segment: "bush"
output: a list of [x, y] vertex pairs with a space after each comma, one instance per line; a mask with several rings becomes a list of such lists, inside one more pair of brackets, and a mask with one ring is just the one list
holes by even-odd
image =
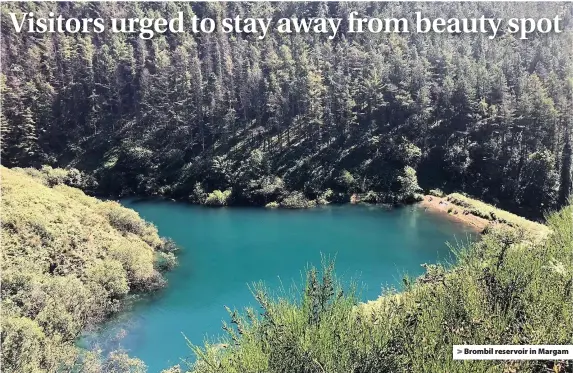
[[41, 172], [45, 175], [45, 179], [47, 183], [47, 186], [51, 187], [56, 185], [65, 184], [68, 179], [68, 171], [63, 169], [58, 168], [54, 169], [49, 166], [42, 166]]
[[59, 185], [66, 185], [86, 191], [92, 191], [97, 187], [97, 183], [94, 178], [86, 175], [80, 171], [74, 168], [67, 169], [57, 168], [53, 168], [50, 166], [43, 166], [40, 170], [32, 168], [14, 168], [13, 170], [30, 176], [36, 179], [46, 186], [51, 187]]
[[119, 203], [112, 201], [107, 201], [102, 205], [102, 209], [106, 214], [111, 225], [115, 228], [124, 233], [132, 233], [138, 235], [143, 234], [146, 228], [146, 223], [140, 219], [139, 214], [135, 211], [123, 208]]
[[45, 336], [39, 325], [34, 321], [26, 317], [3, 317], [2, 324], [2, 369], [8, 372], [36, 372], [41, 371], [41, 360], [37, 357], [42, 355], [45, 347]]
[[200, 183], [197, 182], [194, 186], [193, 192], [189, 197], [190, 201], [197, 204], [204, 204], [207, 197], [207, 195], [202, 187]]
[[326, 205], [333, 201], [334, 195], [334, 191], [333, 193], [332, 189], [327, 189], [326, 191], [321, 194], [320, 195], [317, 199], [316, 202], [318, 205]]
[[113, 373], [117, 372], [136, 373], [144, 373], [147, 371], [146, 366], [141, 360], [129, 357], [128, 354], [123, 351], [113, 351], [108, 357], [101, 368], [103, 372], [109, 372]]
[[115, 201], [107, 201], [100, 204], [98, 207], [108, 218], [111, 225], [123, 234], [131, 233], [140, 237], [153, 248], [160, 248], [162, 244], [161, 240], [158, 236], [156, 227], [142, 219], [136, 211], [125, 208]]
[[415, 145], [402, 138], [402, 143], [398, 146], [399, 154], [398, 158], [404, 165], [411, 166], [416, 166], [419, 162], [421, 158], [422, 154], [421, 149]]
[[313, 201], [309, 201], [302, 192], [295, 191], [291, 193], [281, 201], [280, 206], [284, 208], [298, 209], [303, 208], [308, 208], [313, 207], [317, 204]]
[[458, 193], [452, 193], [445, 198], [453, 204], [461, 207], [468, 213], [493, 222], [504, 224], [514, 227], [524, 227], [529, 230], [539, 232], [540, 234], [544, 234], [548, 231], [544, 225], [530, 221], [524, 218], [500, 209], [480, 201], [468, 197]]
[[369, 191], [362, 197], [360, 202], [369, 203], [377, 203], [380, 201], [380, 197], [379, 196], [376, 192], [372, 191]]
[[216, 190], [211, 193], [209, 193], [204, 203], [209, 206], [225, 206], [229, 203], [232, 192], [231, 190], [226, 190], [223, 192], [219, 190]]
[[141, 286], [141, 284], [151, 280], [154, 275], [154, 251], [149, 248], [137, 250], [135, 247], [128, 243], [114, 244], [109, 250], [109, 256], [114, 259], [120, 262], [127, 273], [127, 277], [130, 284], [137, 286]]
[[412, 167], [406, 165], [401, 174], [397, 178], [399, 186], [398, 194], [399, 194], [401, 200], [408, 202], [414, 201], [416, 193], [417, 195], [421, 189], [418, 184], [416, 172]]
[[342, 170], [340, 175], [337, 180], [339, 185], [343, 188], [344, 192], [349, 193], [354, 193], [356, 189], [357, 183], [354, 176], [348, 171], [346, 170]]
[[433, 189], [429, 190], [428, 194], [435, 197], [443, 198], [445, 195], [445, 193], [439, 189]]
[[132, 285], [133, 289], [139, 292], [146, 292], [148, 293], [157, 291], [165, 287], [167, 283], [165, 279], [158, 270], [154, 269], [149, 277], [146, 278], [145, 281], [141, 281]]
[[243, 192], [245, 198], [252, 204], [259, 205], [263, 205], [280, 197], [284, 192], [284, 181], [279, 177], [273, 175], [269, 176], [264, 176], [258, 179], [249, 181], [248, 184]]
[[167, 271], [171, 270], [176, 267], [178, 263], [177, 259], [173, 253], [169, 252], [158, 252], [157, 254], [156, 265], [157, 269], [161, 271]]
[[104, 288], [108, 294], [109, 297], [113, 299], [120, 299], [129, 292], [129, 286], [126, 273], [122, 265], [119, 261], [112, 259], [104, 259], [97, 262], [89, 268], [87, 270], [87, 275], [90, 280], [96, 283]]
[[279, 203], [277, 202], [271, 202], [267, 204], [264, 206], [267, 208], [277, 208], [279, 207]]
[[173, 253], [179, 250], [179, 248], [175, 242], [175, 241], [169, 238], [162, 238], [161, 240], [161, 244], [158, 250], [165, 253]]
[[411, 201], [412, 203], [416, 202], [420, 202], [424, 200], [424, 195], [419, 193], [415, 193], [415, 194], [411, 196]]

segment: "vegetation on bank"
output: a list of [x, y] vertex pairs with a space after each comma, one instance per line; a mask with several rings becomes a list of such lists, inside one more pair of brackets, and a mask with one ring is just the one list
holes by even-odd
[[363, 304], [358, 303], [354, 292], [344, 292], [334, 276], [332, 265], [328, 265], [320, 272], [313, 268], [308, 272], [306, 285], [300, 301], [288, 296], [274, 298], [264, 286], [256, 286], [253, 292], [261, 310], [247, 309], [244, 313], [230, 312], [230, 323], [223, 325], [228, 334], [220, 343], [192, 347], [199, 360], [184, 367], [177, 366], [165, 372], [221, 373], [278, 372], [338, 373], [347, 372], [512, 372], [569, 372], [573, 368], [571, 361], [453, 361], [452, 344], [570, 344], [573, 333], [573, 306], [571, 302], [573, 266], [573, 200], [565, 208], [546, 217], [551, 232], [539, 241], [537, 234], [522, 226], [495, 225], [481, 240], [467, 247], [456, 249], [458, 263], [448, 270], [441, 265], [426, 265], [426, 274], [416, 279], [404, 279], [404, 291], [387, 290], [378, 300]]
[[[41, 166], [74, 167], [95, 177], [94, 190], [104, 196], [155, 195], [183, 200], [191, 197], [197, 184], [209, 195], [209, 204], [278, 204], [291, 193], [300, 193], [310, 202], [331, 188], [335, 195], [369, 194], [380, 202], [401, 201], [400, 178], [409, 178], [414, 170], [423, 188], [463, 192], [516, 213], [541, 219], [544, 211], [564, 205], [572, 189], [573, 56], [571, 52], [573, 7], [570, 3], [532, 2], [521, 4], [489, 2], [406, 3], [386, 2], [277, 2], [252, 4], [241, 2], [3, 2], [2, 7], [1, 77], [2, 103], [2, 164], [11, 167]], [[220, 19], [226, 17], [330, 17], [346, 19], [352, 10], [362, 17], [404, 17], [411, 20], [417, 10], [429, 18], [476, 17], [562, 17], [563, 33], [533, 34], [525, 41], [507, 33], [492, 39], [485, 33], [466, 35], [403, 33], [347, 33], [348, 25], [342, 21], [336, 39], [310, 33], [287, 35], [271, 32], [263, 39], [246, 33], [165, 33], [144, 41], [134, 33], [17, 33], [11, 23], [10, 12], [47, 16], [50, 12], [64, 17], [91, 18], [121, 14], [126, 17], [171, 17], [182, 11], [186, 25], [192, 16]], [[307, 205], [296, 194], [284, 204]], [[228, 200], [223, 193], [233, 190]]]
[[[404, 279], [404, 290], [387, 289], [377, 301], [360, 304], [353, 291], [344, 292], [334, 276], [332, 263], [321, 270], [310, 269], [302, 298], [273, 297], [262, 284], [253, 289], [261, 310], [250, 309], [243, 313], [230, 312], [231, 321], [223, 326], [229, 335], [218, 344], [192, 347], [199, 359], [185, 367], [174, 367], [166, 372], [220, 373], [277, 372], [418, 372], [545, 371], [564, 372], [573, 368], [570, 361], [492, 361], [464, 362], [451, 360], [451, 344], [567, 344], [573, 332], [573, 305], [570, 301], [573, 287], [573, 203], [547, 217], [548, 228], [458, 194], [450, 194], [444, 200], [495, 222], [479, 242], [457, 250], [457, 265], [448, 269], [440, 265], [426, 265], [426, 274], [416, 279]], [[102, 357], [100, 352], [79, 350], [74, 344], [81, 332], [120, 309], [121, 303], [129, 293], [154, 290], [165, 283], [159, 271], [175, 266], [174, 244], [158, 237], [156, 229], [133, 212], [112, 201], [101, 202], [68, 185], [87, 186], [93, 181], [80, 171], [45, 168], [40, 169], [1, 169], [3, 195], [2, 202], [2, 368], [8, 372], [31, 372], [78, 371], [94, 373], [146, 372], [145, 364], [119, 350]], [[197, 193], [223, 206], [231, 192]], [[281, 203], [290, 208], [303, 202], [301, 194], [291, 193]], [[313, 202], [320, 204], [332, 197], [333, 191], [327, 191]], [[444, 195], [436, 189], [432, 195]]]
[[545, 232], [547, 228], [542, 224], [530, 221], [522, 217], [492, 206], [481, 201], [473, 199], [459, 193], [453, 193], [446, 196], [446, 200], [457, 206], [462, 208], [464, 214], [470, 214], [485, 219], [494, 223], [498, 223], [507, 225], [511, 227], [520, 227], [532, 232]]
[[421, 202], [421, 206], [432, 211], [447, 214], [462, 223], [472, 227], [481, 233], [485, 233], [494, 226], [499, 225], [505, 225], [511, 227], [520, 227], [532, 232], [536, 232], [540, 239], [541, 237], [548, 232], [547, 226], [540, 223], [531, 221], [524, 218], [478, 200], [459, 193], [453, 193], [446, 196], [441, 190], [431, 190], [423, 198]]
[[157, 289], [166, 283], [159, 270], [175, 265], [174, 244], [159, 237], [155, 227], [141, 219], [137, 213], [113, 201], [99, 201], [64, 183], [82, 185], [86, 181], [79, 172], [46, 167], [41, 170], [27, 169], [8, 169], [1, 166], [2, 204], [2, 288], [1, 365], [4, 372], [48, 373], [81, 371], [86, 372], [126, 372], [144, 368], [143, 363], [119, 351], [106, 356], [78, 349], [74, 343], [85, 329], [96, 324], [120, 309], [122, 302], [128, 294]]

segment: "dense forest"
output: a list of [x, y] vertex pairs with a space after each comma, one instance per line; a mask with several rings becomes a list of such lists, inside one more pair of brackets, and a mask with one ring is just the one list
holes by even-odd
[[[84, 191], [107, 196], [134, 195], [157, 195], [214, 205], [245, 204], [297, 207], [323, 201], [346, 201], [352, 193], [374, 202], [399, 202], [413, 198], [422, 188], [461, 191], [523, 215], [540, 218], [544, 211], [564, 205], [572, 189], [573, 65], [572, 3], [348, 3], [344, 2], [170, 3], [166, 2], [94, 3], [2, 3], [2, 164], [11, 167], [49, 166], [79, 169], [85, 176]], [[50, 11], [68, 17], [170, 17], [183, 10], [187, 25], [190, 17], [305, 17], [324, 16], [346, 18], [352, 10], [363, 16], [412, 18], [417, 10], [429, 17], [563, 17], [563, 34], [533, 34], [525, 41], [507, 33], [490, 40], [487, 34], [462, 35], [401, 33], [350, 34], [344, 21], [334, 41], [326, 35], [269, 33], [265, 38], [246, 34], [226, 34], [218, 30], [210, 34], [168, 33], [144, 41], [135, 34], [110, 33], [42, 34], [16, 33], [8, 12], [29, 12], [46, 17]]]
[[120, 310], [130, 294], [152, 291], [162, 287], [165, 281], [160, 272], [175, 266], [174, 245], [171, 241], [160, 238], [155, 227], [141, 219], [138, 214], [112, 201], [100, 201], [64, 184], [82, 181], [79, 173], [70, 173], [60, 169], [7, 169], [1, 166], [2, 200], [2, 266], [1, 313], [2, 371], [15, 373], [92, 372], [126, 373], [144, 366], [142, 362], [132, 358], [122, 351], [115, 351], [106, 356], [97, 350], [85, 351], [77, 348], [76, 343], [81, 333]]

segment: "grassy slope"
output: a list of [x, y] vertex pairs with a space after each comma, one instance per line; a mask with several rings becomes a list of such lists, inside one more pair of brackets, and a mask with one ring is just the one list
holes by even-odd
[[452, 193], [447, 196], [446, 199], [453, 204], [464, 208], [465, 212], [496, 223], [506, 224], [513, 227], [522, 227], [529, 231], [541, 233], [546, 233], [546, 226], [526, 219], [522, 217], [475, 199], [470, 198], [459, 193]]
[[162, 285], [163, 279], [156, 269], [157, 257], [165, 254], [158, 252], [165, 247], [155, 227], [141, 219], [137, 213], [111, 201], [103, 202], [87, 196], [80, 190], [59, 184], [58, 178], [50, 178], [48, 174], [32, 170], [11, 170], [1, 167], [2, 187], [2, 369], [7, 372], [55, 372], [57, 366], [68, 367], [75, 364], [79, 353], [72, 343], [86, 327], [99, 321], [118, 309], [120, 302], [129, 292], [152, 289]]
[[277, 301], [268, 298], [264, 289], [254, 292], [262, 312], [249, 312], [243, 317], [230, 316], [235, 327], [223, 344], [195, 349], [199, 356], [198, 363], [188, 365], [194, 373], [305, 372], [432, 372], [566, 372], [572, 369], [571, 362], [547, 361], [452, 361], [452, 344], [569, 344], [573, 333], [573, 306], [571, 299], [573, 268], [573, 204], [548, 217], [549, 232], [543, 237], [520, 226], [496, 225], [478, 243], [459, 251], [458, 264], [449, 271], [440, 266], [428, 266], [426, 274], [415, 281], [406, 281], [405, 290], [400, 293], [389, 291], [378, 300], [358, 307], [352, 295], [340, 295], [329, 269], [322, 278], [311, 271], [302, 303], [294, 302], [287, 296]]
[[541, 240], [549, 231], [546, 225], [528, 220], [522, 217], [475, 199], [459, 193], [453, 193], [445, 196], [441, 191], [432, 190], [430, 194], [425, 196], [421, 202], [422, 206], [433, 211], [447, 214], [451, 217], [483, 233], [499, 225], [503, 225], [516, 228], [520, 227], [528, 231], [536, 233]]

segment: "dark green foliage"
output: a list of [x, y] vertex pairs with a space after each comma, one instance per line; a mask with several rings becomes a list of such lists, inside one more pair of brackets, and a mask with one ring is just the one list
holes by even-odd
[[[404, 4], [392, 3], [278, 3], [262, 4], [232, 3], [43, 3], [2, 4], [2, 164], [10, 166], [38, 166], [43, 164], [80, 170], [96, 178], [97, 192], [107, 195], [164, 195], [204, 203], [213, 191], [233, 190], [229, 203], [263, 205], [284, 199], [292, 192], [302, 192], [307, 200], [316, 200], [326, 189], [332, 189], [336, 200], [348, 201], [352, 193], [375, 193], [378, 201], [397, 202], [410, 199], [416, 187], [405, 178], [410, 166], [425, 189], [459, 190], [520, 213], [540, 217], [543, 211], [564, 203], [570, 190], [570, 151], [573, 99], [572, 64], [571, 4], [545, 3], [511, 4], [483, 3]], [[283, 35], [272, 31], [262, 40], [248, 34], [164, 34], [144, 42], [135, 34], [32, 34], [15, 32], [7, 12], [32, 11], [40, 17], [50, 12], [79, 18], [118, 15], [129, 17], [170, 17], [183, 10], [186, 25], [191, 17], [303, 17], [321, 16], [346, 18], [351, 10], [365, 16], [411, 18], [417, 9], [429, 17], [539, 17], [562, 16], [565, 33], [532, 35], [528, 40], [518, 40], [512, 35], [501, 35], [492, 40], [486, 35], [408, 34], [348, 34], [344, 23], [334, 41], [315, 34]], [[340, 179], [345, 169], [353, 178]], [[197, 182], [205, 195], [195, 193]]]
[[280, 207], [291, 208], [307, 208], [312, 207], [317, 203], [314, 201], [310, 201], [306, 198], [302, 192], [292, 192], [283, 199], [280, 203]]
[[190, 372], [198, 373], [301, 372], [315, 373], [378, 372], [554, 372], [565, 373], [571, 370], [571, 361], [457, 361], [452, 359], [452, 344], [569, 344], [573, 333], [573, 306], [571, 300], [573, 269], [573, 208], [572, 200], [566, 208], [547, 217], [550, 233], [500, 225], [470, 247], [455, 250], [459, 262], [448, 270], [441, 265], [424, 265], [426, 273], [414, 281], [405, 279], [405, 288], [399, 293], [388, 289], [377, 301], [358, 304], [353, 291], [343, 292], [334, 276], [332, 264], [328, 264], [320, 272], [313, 268], [309, 271], [301, 299], [286, 294], [273, 298], [264, 286], [256, 286], [253, 293], [260, 307], [260, 315], [250, 308], [242, 315], [235, 311], [230, 313], [232, 327], [224, 324], [229, 336], [219, 344], [193, 348], [198, 358], [197, 362], [188, 366]]
[[559, 200], [561, 203], [565, 203], [569, 197], [573, 195], [573, 152], [571, 144], [571, 140], [568, 140], [565, 145], [563, 150], [561, 168], [561, 176], [560, 183]]

